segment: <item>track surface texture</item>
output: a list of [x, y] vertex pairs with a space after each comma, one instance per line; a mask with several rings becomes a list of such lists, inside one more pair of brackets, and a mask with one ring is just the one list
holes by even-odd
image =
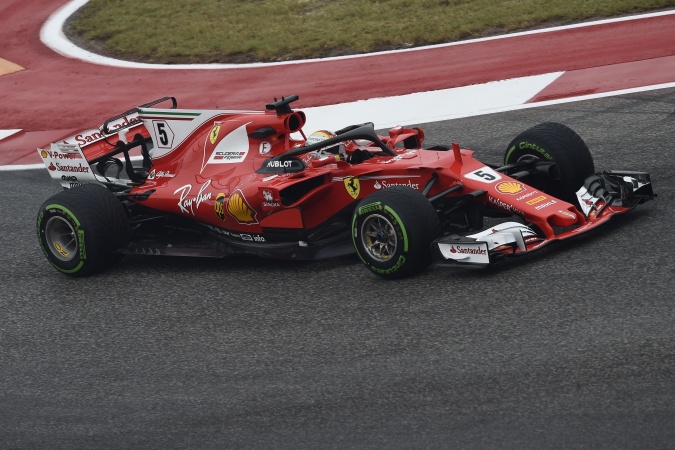
[[38, 248], [34, 222], [39, 204], [60, 189], [43, 170], [7, 172], [0, 177], [0, 214], [2, 259], [0, 273], [0, 448], [85, 448], [402, 448], [537, 449], [548, 448], [667, 449], [675, 444], [675, 307], [674, 303], [675, 189], [672, 184], [675, 89], [670, 89], [424, 125], [429, 144], [456, 140], [486, 161], [500, 162], [507, 143], [519, 132], [543, 121], [561, 121], [574, 129], [588, 142], [598, 169], [636, 169], [650, 172], [659, 197], [589, 236], [515, 262], [480, 271], [438, 268], [402, 281], [383, 281], [365, 270], [355, 256], [315, 263], [286, 263], [249, 258], [215, 260], [132, 256], [101, 276], [72, 280], [52, 270]]

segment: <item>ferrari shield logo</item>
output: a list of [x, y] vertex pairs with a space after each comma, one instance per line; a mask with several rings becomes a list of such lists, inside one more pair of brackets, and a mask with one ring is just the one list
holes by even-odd
[[219, 133], [220, 127], [221, 129], [221, 124], [215, 124], [215, 125], [211, 131], [209, 137], [211, 144], [215, 144], [216, 141]]
[[356, 177], [345, 177], [344, 180], [345, 188], [352, 198], [357, 199], [359, 195], [360, 191], [360, 180]]
[[[236, 122], [216, 123], [206, 136], [204, 142], [204, 149], [201, 172], [205, 169], [207, 165], [216, 164], [237, 164], [244, 161], [248, 153], [250, 145], [246, 130], [248, 123], [242, 124], [237, 128], [232, 130], [232, 126], [240, 125]], [[223, 132], [222, 136], [220, 133], [221, 129]]]

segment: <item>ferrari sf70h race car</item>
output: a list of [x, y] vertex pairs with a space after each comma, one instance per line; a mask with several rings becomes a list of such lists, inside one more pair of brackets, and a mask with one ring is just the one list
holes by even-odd
[[222, 257], [236, 253], [283, 259], [318, 259], [356, 253], [367, 269], [384, 278], [398, 278], [421, 272], [434, 263], [441, 265], [485, 266], [509, 257], [531, 253], [553, 242], [580, 235], [654, 197], [649, 174], [635, 171], [595, 171], [593, 159], [584, 141], [573, 131], [560, 123], [542, 123], [519, 134], [507, 147], [502, 165], [485, 164], [474, 158], [473, 152], [456, 144], [423, 148], [424, 134], [421, 128], [396, 127], [379, 136], [370, 122], [331, 132], [324, 130], [305, 136], [305, 113], [291, 108], [295, 95], [268, 103], [264, 111], [178, 110], [175, 98], [169, 96], [132, 109], [105, 121], [103, 125], [38, 150], [51, 176], [66, 188], [43, 203], [37, 215], [37, 232], [41, 248], [51, 265], [67, 275], [82, 276], [99, 272], [128, 254]]

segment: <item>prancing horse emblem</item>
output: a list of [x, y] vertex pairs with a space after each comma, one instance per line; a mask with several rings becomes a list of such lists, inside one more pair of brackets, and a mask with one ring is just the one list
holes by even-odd
[[359, 195], [360, 191], [360, 180], [356, 177], [348, 177], [343, 180], [347, 191], [353, 199], [357, 199]]
[[210, 133], [210, 137], [209, 137], [211, 144], [215, 144], [216, 141], [222, 124], [216, 123]]

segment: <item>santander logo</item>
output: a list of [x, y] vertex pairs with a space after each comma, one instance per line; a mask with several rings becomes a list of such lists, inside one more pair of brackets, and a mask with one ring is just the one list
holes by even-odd
[[466, 248], [458, 246], [453, 245], [450, 250], [451, 253], [466, 254], [472, 254], [483, 255], [487, 254], [487, 250], [480, 248]]

